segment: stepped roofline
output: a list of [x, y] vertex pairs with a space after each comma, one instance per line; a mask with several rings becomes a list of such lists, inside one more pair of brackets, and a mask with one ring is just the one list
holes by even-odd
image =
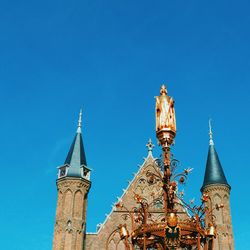
[[154, 146], [154, 145], [152, 142], [151, 137], [146, 145], [146, 146], [148, 150], [148, 154], [146, 158], [144, 156], [144, 162], [140, 165], [138, 165], [139, 168], [137, 172], [135, 173], [133, 173], [133, 177], [132, 180], [128, 181], [128, 187], [127, 185], [126, 189], [122, 189], [123, 192], [121, 196], [119, 197], [117, 197], [117, 201], [115, 203], [113, 203], [111, 211], [110, 210], [109, 214], [105, 214], [106, 216], [106, 217], [103, 222], [98, 224], [98, 228], [96, 232], [88, 232], [85, 234], [90, 235], [96, 235], [102, 230], [114, 211], [116, 210], [115, 204], [118, 201], [122, 201], [123, 197], [124, 198], [132, 184], [135, 182], [143, 168], [147, 166], [147, 163], [155, 159], [152, 153]]

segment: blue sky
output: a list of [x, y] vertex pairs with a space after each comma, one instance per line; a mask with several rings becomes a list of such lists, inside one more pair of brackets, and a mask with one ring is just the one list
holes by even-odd
[[[167, 0], [151, 1], [135, 1], [61, 0], [25, 1], [1, 0], [0, 7], [0, 110], [1, 117], [0, 144], [1, 178], [0, 185], [2, 225], [0, 231], [2, 248], [10, 250], [51, 250], [57, 193], [55, 183], [58, 166], [64, 162], [76, 129], [79, 110], [83, 106], [83, 131], [85, 148], [88, 164], [92, 169], [92, 187], [89, 195], [88, 216], [88, 231], [95, 231], [96, 224], [103, 221], [111, 209], [111, 205], [127, 186], [127, 182], [137, 170], [147, 153], [145, 146], [150, 136], [156, 145], [154, 126], [154, 96], [158, 95], [161, 83], [166, 83], [169, 92], [176, 102], [177, 127], [178, 131], [174, 153], [184, 166], [190, 166], [194, 168], [186, 189], [188, 198], [194, 196], [198, 202], [202, 183], [208, 148], [208, 118], [213, 118], [214, 141], [228, 180], [232, 187], [231, 202], [234, 235], [237, 250], [247, 249], [246, 239], [250, 233], [248, 219], [242, 216], [250, 213], [248, 197], [248, 177], [249, 135], [250, 59], [249, 2], [241, 0], [237, 1], [171, 1]], [[156, 148], [153, 155], [158, 156], [161, 152]]]

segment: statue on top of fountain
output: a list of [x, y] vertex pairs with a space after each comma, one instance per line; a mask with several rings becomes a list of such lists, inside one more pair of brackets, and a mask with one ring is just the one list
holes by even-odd
[[158, 132], [162, 130], [169, 131], [173, 132], [175, 135], [176, 131], [176, 122], [174, 106], [174, 102], [173, 98], [167, 95], [167, 90], [165, 86], [166, 85], [162, 85], [160, 91], [160, 96], [156, 96], [156, 132]]

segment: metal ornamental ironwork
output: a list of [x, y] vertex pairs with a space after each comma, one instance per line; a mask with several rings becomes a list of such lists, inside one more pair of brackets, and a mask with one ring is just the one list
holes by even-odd
[[[178, 192], [178, 186], [185, 183], [189, 174], [193, 169], [187, 168], [180, 172], [178, 170], [180, 164], [178, 160], [174, 159], [170, 151], [176, 135], [176, 121], [174, 105], [174, 100], [168, 95], [166, 87], [163, 85], [160, 91], [160, 96], [156, 96], [156, 135], [162, 148], [162, 159], [156, 159], [152, 167], [154, 171], [148, 170], [144, 181], [148, 185], [152, 185], [157, 182], [161, 182], [162, 189], [159, 195], [153, 198], [149, 201], [141, 194], [134, 192], [134, 199], [137, 205], [132, 210], [127, 209], [125, 205], [121, 202], [116, 203], [116, 208], [124, 212], [122, 216], [125, 222], [130, 219], [131, 231], [128, 230], [126, 223], [119, 225], [108, 238], [107, 244], [114, 233], [119, 233], [121, 242], [122, 240], [126, 250], [150, 250], [154, 249], [165, 250], [185, 249], [189, 250], [193, 249], [214, 250], [213, 241], [216, 236], [216, 230], [215, 217], [212, 210], [223, 208], [223, 204], [216, 204], [214, 208], [209, 208], [207, 204], [209, 197], [205, 192], [201, 198], [201, 204], [198, 206], [193, 204], [193, 200], [189, 203], [184, 201], [184, 192]], [[158, 214], [157, 218], [153, 218], [152, 207], [158, 205], [160, 204], [161, 210]], [[108, 243], [105, 248], [108, 249]]]

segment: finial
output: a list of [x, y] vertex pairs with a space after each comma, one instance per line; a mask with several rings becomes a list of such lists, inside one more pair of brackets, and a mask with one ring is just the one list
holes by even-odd
[[78, 124], [77, 133], [81, 133], [82, 119], [82, 109], [80, 109], [79, 117], [78, 122]]
[[164, 84], [161, 86], [160, 93], [162, 95], [167, 95], [167, 90], [165, 85]]
[[152, 153], [152, 151], [155, 146], [152, 142], [151, 138], [149, 138], [149, 140], [147, 144], [146, 145], [147, 149], [148, 147], [148, 152], [151, 153]]
[[209, 145], [214, 145], [213, 136], [211, 123], [211, 119], [209, 119], [209, 134], [210, 140], [209, 141]]

